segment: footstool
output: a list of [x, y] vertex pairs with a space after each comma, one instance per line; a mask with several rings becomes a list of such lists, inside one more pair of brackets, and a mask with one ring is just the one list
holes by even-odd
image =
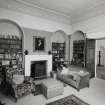
[[41, 83], [42, 91], [43, 94], [47, 99], [52, 98], [59, 95], [63, 94], [64, 87], [63, 83], [60, 82], [60, 81], [53, 79], [48, 79], [46, 80]]

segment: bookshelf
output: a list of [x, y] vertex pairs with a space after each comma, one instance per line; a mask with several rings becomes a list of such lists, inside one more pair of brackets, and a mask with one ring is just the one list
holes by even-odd
[[14, 65], [18, 67], [16, 68], [22, 68], [22, 64], [23, 60], [22, 55], [22, 38], [17, 37], [19, 36], [9, 35], [0, 35], [0, 65], [10, 66], [8, 65], [14, 66]]
[[53, 41], [52, 45], [52, 49], [53, 63], [53, 70], [57, 71], [56, 70], [62, 63], [64, 63], [65, 55], [65, 43], [54, 43]]
[[72, 64], [80, 66], [83, 66], [84, 64], [85, 50], [85, 41], [83, 40], [74, 40], [73, 43], [73, 55]]

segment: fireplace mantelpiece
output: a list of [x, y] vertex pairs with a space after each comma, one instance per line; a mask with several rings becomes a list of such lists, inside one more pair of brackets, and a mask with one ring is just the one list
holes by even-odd
[[43, 60], [47, 61], [47, 68], [46, 66], [47, 70], [47, 76], [50, 76], [50, 72], [52, 71], [52, 55], [25, 55], [25, 76], [30, 76], [31, 74], [31, 61], [43, 61]]

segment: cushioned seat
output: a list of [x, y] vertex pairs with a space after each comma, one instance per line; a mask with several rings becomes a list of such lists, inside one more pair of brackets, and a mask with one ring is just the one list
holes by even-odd
[[13, 83], [18, 84], [19, 84], [23, 83], [24, 79], [24, 75], [13, 75], [13, 80], [12, 78]]
[[64, 89], [63, 83], [60, 82], [60, 81], [53, 79], [48, 79], [44, 81], [43, 81], [41, 85], [42, 87], [42, 91], [43, 95], [47, 98], [51, 98], [56, 96], [59, 95], [63, 94], [63, 87]]
[[79, 73], [76, 72], [74, 73], [70, 73], [64, 74], [58, 73], [57, 75], [57, 79], [58, 79], [74, 87], [78, 90], [80, 90], [80, 89], [85, 87], [89, 87], [90, 74], [87, 72], [77, 72]]

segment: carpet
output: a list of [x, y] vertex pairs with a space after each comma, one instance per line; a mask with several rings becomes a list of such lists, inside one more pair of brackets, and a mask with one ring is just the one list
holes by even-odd
[[70, 96], [63, 98], [53, 102], [46, 104], [47, 105], [90, 105], [79, 98], [74, 95], [70, 95]]

